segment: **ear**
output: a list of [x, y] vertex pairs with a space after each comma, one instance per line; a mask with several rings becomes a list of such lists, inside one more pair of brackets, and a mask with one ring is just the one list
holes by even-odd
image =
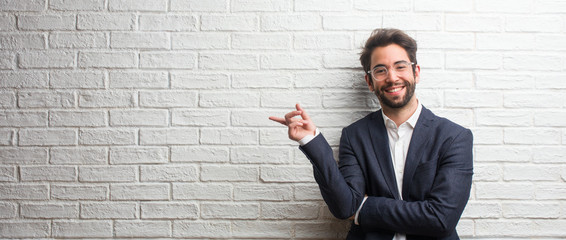
[[365, 78], [366, 82], [370, 91], [373, 92], [374, 92], [373, 84], [373, 80], [371, 78], [367, 73], [365, 76]]
[[415, 84], [419, 83], [420, 79], [420, 65], [417, 64], [415, 67], [415, 71], [414, 69], [415, 73], [414, 73], [415, 75]]

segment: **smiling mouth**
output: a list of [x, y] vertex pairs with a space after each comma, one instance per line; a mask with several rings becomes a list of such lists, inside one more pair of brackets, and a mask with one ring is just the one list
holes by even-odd
[[401, 86], [399, 87], [393, 88], [385, 90], [387, 93], [394, 93], [400, 91], [405, 87]]

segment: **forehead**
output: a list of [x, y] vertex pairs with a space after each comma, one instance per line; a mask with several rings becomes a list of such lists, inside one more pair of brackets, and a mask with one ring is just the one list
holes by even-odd
[[404, 60], [410, 62], [409, 56], [408, 55], [404, 48], [396, 44], [391, 44], [389, 45], [375, 48], [372, 53], [371, 58], [371, 67], [380, 64], [390, 65], [396, 62]]

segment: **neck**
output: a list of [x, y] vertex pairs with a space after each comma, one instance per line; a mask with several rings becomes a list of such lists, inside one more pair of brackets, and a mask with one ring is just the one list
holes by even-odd
[[418, 106], [418, 101], [415, 96], [413, 99], [407, 103], [408, 104], [400, 108], [392, 108], [385, 106], [382, 105], [382, 110], [385, 115], [389, 118], [396, 123], [397, 126], [399, 126], [403, 123], [407, 121], [415, 112]]

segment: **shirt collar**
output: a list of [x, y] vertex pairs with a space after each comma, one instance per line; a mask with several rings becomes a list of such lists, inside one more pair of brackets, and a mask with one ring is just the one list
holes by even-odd
[[[419, 101], [416, 110], [407, 121], [402, 124], [407, 123], [410, 127], [414, 128], [415, 127], [419, 117], [422, 110], [422, 105]], [[385, 115], [383, 111], [381, 112], [383, 117], [385, 126], [388, 128], [397, 128], [395, 122]]]

